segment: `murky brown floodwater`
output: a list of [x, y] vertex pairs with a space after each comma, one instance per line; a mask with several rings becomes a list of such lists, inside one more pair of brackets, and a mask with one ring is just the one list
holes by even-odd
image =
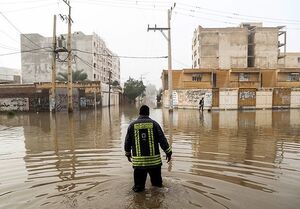
[[[140, 209], [144, 208], [189, 209], [193, 208], [280, 209], [299, 209], [300, 202], [300, 110], [280, 111], [255, 111], [247, 112], [227, 111], [199, 114], [198, 110], [176, 110], [171, 118], [167, 111], [159, 109], [153, 110], [151, 116], [162, 125], [173, 146], [174, 156], [172, 163], [163, 165], [164, 189], [151, 188], [148, 181], [147, 189], [144, 193], [136, 194], [131, 191], [132, 181], [132, 168], [124, 156], [123, 141], [128, 124], [137, 117], [135, 108], [112, 108], [109, 114], [108, 108], [97, 112], [91, 111], [83, 111], [69, 116], [65, 113], [59, 113], [55, 116], [48, 113], [25, 113], [10, 117], [4, 114], [0, 115], [0, 208], [101, 208], [133, 208]], [[174, 122], [169, 124], [172, 117]]]

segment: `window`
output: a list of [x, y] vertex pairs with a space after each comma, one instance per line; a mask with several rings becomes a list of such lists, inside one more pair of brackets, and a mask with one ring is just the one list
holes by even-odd
[[94, 74], [94, 80], [96, 78], [96, 74]]
[[300, 63], [300, 57], [298, 57], [298, 63]]
[[287, 82], [288, 81], [292, 82], [296, 82], [300, 81], [300, 78], [299, 73], [289, 73], [288, 78]]
[[192, 74], [192, 81], [201, 82], [202, 78], [202, 75], [200, 74]]
[[96, 63], [94, 63], [94, 68], [96, 68]]
[[240, 73], [239, 76], [239, 81], [249, 81], [249, 77], [250, 77], [248, 73]]

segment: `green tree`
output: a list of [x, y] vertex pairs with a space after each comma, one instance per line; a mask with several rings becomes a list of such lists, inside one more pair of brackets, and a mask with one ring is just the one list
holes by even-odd
[[[72, 71], [72, 78], [73, 82], [81, 81], [85, 81], [89, 80], [87, 78], [87, 76], [88, 78], [87, 73], [83, 72], [83, 70], [75, 70], [77, 71]], [[68, 81], [68, 74], [66, 73], [59, 72], [57, 78], [58, 81]]]
[[134, 103], [136, 98], [139, 96], [143, 96], [143, 94], [145, 90], [146, 87], [144, 86], [143, 81], [136, 80], [132, 78], [128, 77], [130, 78], [124, 83], [124, 94], [130, 101]]
[[112, 83], [112, 86], [116, 87], [119, 86], [119, 82], [116, 80], [115, 79]]

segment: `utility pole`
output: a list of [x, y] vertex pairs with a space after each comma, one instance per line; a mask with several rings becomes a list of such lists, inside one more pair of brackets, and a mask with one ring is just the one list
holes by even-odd
[[[156, 24], [154, 28], [149, 27], [149, 24], [148, 26], [148, 30], [146, 31], [153, 30], [154, 32], [157, 30], [159, 30], [168, 42], [168, 81], [169, 99], [169, 111], [173, 111], [173, 92], [172, 73], [172, 62], [171, 43], [171, 18], [172, 10], [175, 8], [176, 4], [175, 2], [172, 8], [171, 6], [171, 9], [168, 9], [168, 27], [166, 28], [157, 27]], [[166, 29], [168, 32], [168, 37], [164, 32]]]
[[68, 60], [68, 87], [67, 85], [68, 92], [67, 90], [68, 96], [68, 112], [73, 112], [73, 104], [72, 97], [73, 99], [73, 94], [72, 89], [73, 91], [72, 84], [72, 68], [71, 64], [72, 60], [71, 41], [71, 26], [72, 22], [71, 15], [71, 11], [70, 0], [63, 0], [69, 8], [69, 12], [67, 20], [68, 20], [68, 35], [67, 42]]
[[111, 75], [112, 73], [110, 69], [109, 72], [109, 90], [108, 101], [108, 105], [110, 109], [110, 102], [111, 88]]
[[51, 91], [50, 108], [50, 112], [55, 111], [56, 107], [56, 50], [57, 46], [56, 33], [56, 15], [54, 15], [53, 30], [53, 44], [52, 61], [52, 82]]

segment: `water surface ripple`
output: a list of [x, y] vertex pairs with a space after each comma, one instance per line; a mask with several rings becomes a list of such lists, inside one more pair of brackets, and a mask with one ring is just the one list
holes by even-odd
[[125, 209], [162, 208], [168, 209], [187, 208], [270, 209], [284, 208], [298, 209], [300, 204], [300, 110], [289, 110], [273, 111], [269, 110], [204, 112], [203, 114], [196, 110], [175, 110], [173, 114], [169, 114], [168, 110], [158, 109], [151, 110], [151, 117], [160, 123], [173, 148], [174, 156], [172, 162], [168, 164], [164, 162], [162, 169], [165, 188], [152, 188], [148, 179], [146, 191], [138, 194], [132, 193], [131, 188], [133, 183], [131, 166], [124, 156], [123, 147], [124, 137], [129, 123], [137, 117], [137, 109], [130, 107], [114, 108], [95, 111], [83, 111], [72, 114], [62, 113], [53, 114], [45, 113], [20, 113], [12, 117], [5, 114], [0, 114], [0, 208], [102, 208], [121, 208]]

